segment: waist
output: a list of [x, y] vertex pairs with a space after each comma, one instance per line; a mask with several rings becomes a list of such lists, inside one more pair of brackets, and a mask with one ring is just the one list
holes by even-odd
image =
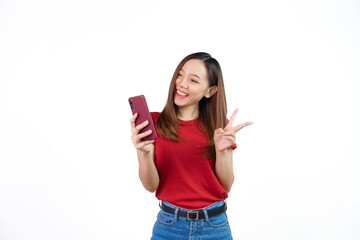
[[227, 209], [227, 205], [225, 200], [223, 200], [214, 203], [206, 207], [199, 209], [192, 210], [178, 207], [168, 202], [164, 201], [162, 201], [160, 206], [162, 210], [171, 214], [186, 218], [190, 220], [196, 220], [200, 219], [207, 218], [218, 215], [226, 211]]

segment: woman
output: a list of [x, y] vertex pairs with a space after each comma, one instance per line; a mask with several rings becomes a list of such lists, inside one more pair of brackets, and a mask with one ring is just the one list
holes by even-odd
[[232, 239], [231, 233], [226, 214], [226, 199], [233, 183], [234, 179], [232, 154], [235, 148], [236, 132], [253, 122], [247, 122], [234, 127], [232, 125], [238, 110], [233, 113], [229, 121], [226, 120], [227, 109], [223, 79], [219, 63], [207, 53], [200, 52], [189, 55], [182, 60], [177, 67], [172, 78], [166, 105], [161, 113], [151, 113], [158, 137], [156, 141], [141, 141], [142, 138], [151, 134], [151, 130], [143, 133], [139, 133], [149, 122], [144, 122], [135, 127], [136, 114], [131, 118], [132, 141], [137, 150], [137, 155], [139, 163], [139, 175], [144, 188], [151, 192], [156, 192], [156, 196], [161, 202], [161, 209], [153, 229], [152, 240], [173, 239]]

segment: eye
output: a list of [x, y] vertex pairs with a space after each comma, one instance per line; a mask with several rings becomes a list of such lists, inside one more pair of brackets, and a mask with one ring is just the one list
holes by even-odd
[[198, 83], [198, 81], [193, 79], [191, 79], [191, 82]]
[[180, 77], [182, 76], [179, 72], [177, 76]]

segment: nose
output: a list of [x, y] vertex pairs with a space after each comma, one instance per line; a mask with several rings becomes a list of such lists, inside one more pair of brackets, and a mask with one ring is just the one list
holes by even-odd
[[188, 87], [186, 82], [186, 78], [184, 77], [178, 80], [181, 82], [179, 82], [181, 87], [186, 89]]

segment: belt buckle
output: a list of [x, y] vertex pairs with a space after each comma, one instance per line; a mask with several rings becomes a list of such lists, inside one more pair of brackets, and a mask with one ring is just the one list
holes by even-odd
[[[190, 220], [198, 220], [199, 218], [199, 212], [195, 211], [188, 211], [187, 214], [187, 219]], [[190, 215], [191, 214], [196, 214], [196, 217], [195, 218], [191, 218]]]

